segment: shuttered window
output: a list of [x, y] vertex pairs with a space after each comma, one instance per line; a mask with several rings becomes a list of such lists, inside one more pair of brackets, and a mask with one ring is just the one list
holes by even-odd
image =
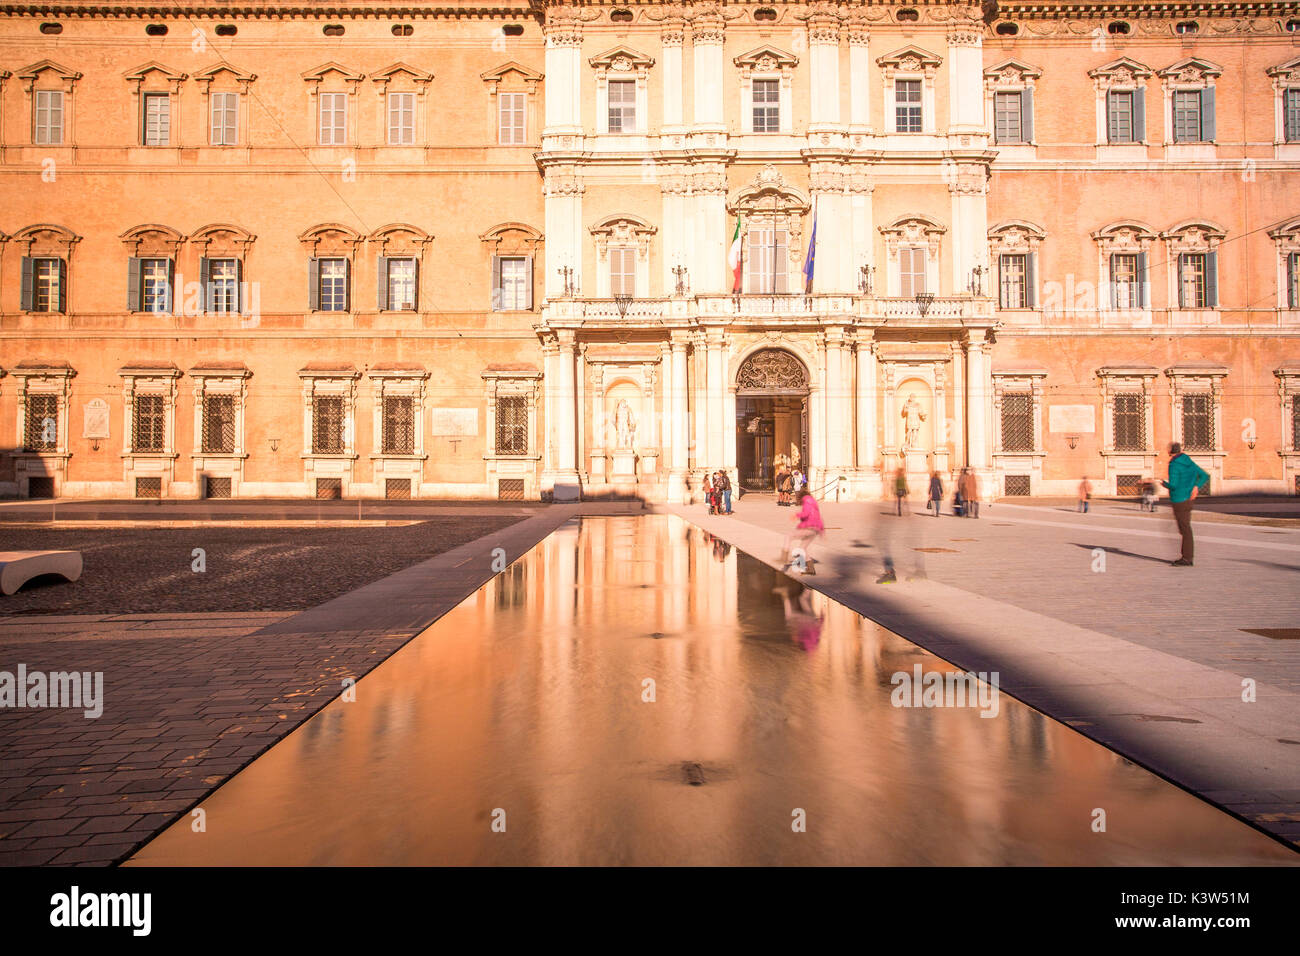
[[1300, 142], [1300, 88], [1289, 88], [1284, 91], [1284, 114], [1285, 138], [1286, 142]]
[[221, 259], [207, 259], [201, 262], [202, 281], [205, 288], [205, 311], [213, 313], [235, 313], [240, 311], [239, 283], [240, 279], [240, 262], [232, 257]]
[[66, 292], [64, 287], [66, 272], [65, 260], [53, 258], [23, 259], [22, 268], [22, 307], [25, 311], [56, 313], [65, 312]]
[[348, 263], [346, 259], [338, 258], [319, 259], [319, 300], [318, 311], [348, 311]]
[[520, 145], [525, 143], [525, 94], [521, 92], [498, 93], [499, 143], [503, 145]]
[[635, 296], [635, 249], [623, 247], [609, 249], [611, 296]]
[[1178, 256], [1179, 286], [1179, 308], [1190, 309], [1206, 308], [1208, 304], [1207, 291], [1207, 269], [1206, 256], [1202, 254], [1189, 254], [1185, 253]]
[[415, 92], [393, 92], [388, 94], [388, 145], [412, 145], [415, 141]]
[[532, 260], [527, 257], [500, 257], [494, 260], [494, 309], [500, 311], [527, 310], [532, 308], [531, 297], [531, 274]]
[[167, 93], [146, 93], [143, 98], [143, 144], [147, 146], [167, 146], [170, 141], [170, 99]]
[[216, 146], [228, 146], [237, 144], [237, 121], [238, 95], [233, 92], [219, 92], [210, 94], [210, 144]]
[[386, 290], [386, 300], [380, 308], [397, 311], [414, 311], [418, 304], [417, 278], [418, 274], [416, 260], [412, 258], [385, 258], [381, 263], [385, 274], [382, 280]]
[[1121, 310], [1139, 309], [1143, 307], [1139, 255], [1127, 253], [1111, 254], [1111, 270], [1112, 304], [1114, 308]]
[[319, 93], [318, 97], [319, 121], [319, 145], [346, 145], [347, 115], [347, 93]]
[[35, 91], [33, 143], [37, 145], [61, 145], [63, 141], [63, 129], [64, 95], [62, 91], [40, 90]]
[[749, 272], [749, 292], [759, 294], [784, 294], [788, 292], [788, 235], [786, 229], [761, 228], [755, 227], [747, 230], [748, 252], [745, 262]]
[[927, 250], [923, 247], [902, 247], [898, 251], [900, 276], [900, 296], [910, 298], [927, 291], [926, 273], [927, 269]]
[[1141, 92], [1136, 90], [1108, 92], [1107, 102], [1108, 141], [1112, 144], [1124, 144], [1141, 142], [1144, 134], [1142, 111], [1143, 98]]
[[1000, 285], [1000, 307], [1006, 309], [1019, 309], [1028, 307], [1027, 278], [1027, 256], [1023, 254], [1004, 254], [999, 257]]
[[1000, 143], [1012, 144], [1024, 142], [1021, 118], [1021, 92], [997, 92], [994, 99], [995, 125], [995, 142]]
[[171, 304], [171, 260], [152, 258], [140, 260], [140, 312], [165, 313], [170, 312]]
[[1200, 91], [1174, 91], [1173, 99], [1174, 141], [1178, 143], [1191, 142], [1200, 142], [1202, 138], [1201, 128], [1202, 102]]

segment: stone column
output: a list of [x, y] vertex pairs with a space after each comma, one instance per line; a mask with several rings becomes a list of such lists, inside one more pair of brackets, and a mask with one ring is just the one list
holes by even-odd
[[984, 124], [984, 94], [981, 25], [977, 20], [953, 26], [948, 32], [949, 120], [947, 124], [949, 135], [986, 135]]
[[940, 361], [933, 364], [934, 386], [933, 394], [934, 402], [932, 414], [933, 422], [933, 471], [947, 472], [949, 454], [946, 440], [947, 422], [945, 376], [946, 362]]
[[559, 134], [580, 135], [582, 131], [581, 118], [581, 26], [572, 20], [549, 23], [544, 28], [546, 39], [545, 67], [546, 83], [545, 110], [545, 135]]
[[692, 29], [692, 39], [694, 62], [693, 122], [696, 131], [722, 133], [725, 129], [724, 112], [727, 100], [721, 93], [725, 88], [724, 77], [724, 25], [720, 16], [711, 17], [707, 16], [695, 19]]
[[708, 353], [706, 345], [706, 335], [702, 330], [692, 334], [692, 353], [690, 365], [690, 407], [693, 418], [693, 428], [694, 446], [693, 467], [697, 473], [707, 470], [708, 432], [708, 410], [707, 391], [708, 371], [707, 367]]
[[985, 343], [972, 341], [967, 347], [966, 375], [968, 463], [979, 471], [990, 468], [989, 447], [989, 427], [991, 411], [992, 387], [990, 368], [985, 351]]
[[969, 447], [965, 437], [965, 370], [963, 346], [955, 341], [950, 343], [950, 362], [953, 372], [954, 411], [952, 432], [953, 438], [953, 456], [949, 467], [955, 467], [958, 463], [969, 462]]
[[684, 22], [676, 18], [665, 22], [661, 29], [663, 65], [663, 120], [662, 133], [671, 135], [682, 130], [684, 126], [683, 56]]
[[671, 341], [671, 385], [667, 392], [671, 405], [670, 425], [671, 431], [670, 449], [671, 453], [669, 500], [675, 502], [685, 502], [687, 498], [688, 443], [687, 378], [687, 339], [685, 334], [674, 334]]
[[710, 472], [724, 465], [725, 388], [724, 345], [724, 331], [717, 327], [706, 330], [707, 369], [707, 448], [705, 466]]
[[857, 428], [857, 467], [860, 472], [873, 472], [879, 469], [879, 442], [876, 418], [878, 389], [876, 356], [873, 329], [859, 329], [857, 339], [857, 385], [856, 394]]
[[810, 133], [837, 126], [840, 122], [840, 106], [841, 86], [839, 80], [839, 26], [837, 17], [827, 15], [813, 15], [808, 22], [810, 93]]
[[557, 392], [554, 406], [556, 414], [555, 442], [556, 440], [554, 492], [556, 501], [576, 500], [581, 496], [576, 464], [576, 392], [575, 373], [576, 357], [575, 332], [563, 330], [558, 333], [557, 378]]
[[604, 376], [605, 365], [601, 364], [590, 364], [591, 374], [592, 406], [592, 446], [590, 450], [590, 472], [594, 480], [601, 482], [606, 481], [606, 445], [607, 437]]
[[849, 51], [850, 89], [849, 120], [851, 133], [864, 133], [870, 130], [870, 105], [874, 94], [871, 88], [876, 73], [869, 57], [869, 27], [864, 20], [851, 20], [847, 26]]
[[852, 418], [850, 395], [843, 363], [844, 329], [840, 327], [830, 327], [825, 330], [823, 336], [826, 372], [826, 457], [824, 463], [828, 473], [823, 482], [843, 473], [849, 464], [848, 442], [851, 438], [850, 425]]

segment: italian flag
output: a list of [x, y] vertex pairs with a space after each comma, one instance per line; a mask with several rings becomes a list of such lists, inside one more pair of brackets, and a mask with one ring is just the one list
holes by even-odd
[[733, 293], [740, 293], [742, 284], [742, 273], [743, 269], [742, 260], [741, 219], [738, 215], [736, 227], [729, 253], [729, 264], [733, 274]]

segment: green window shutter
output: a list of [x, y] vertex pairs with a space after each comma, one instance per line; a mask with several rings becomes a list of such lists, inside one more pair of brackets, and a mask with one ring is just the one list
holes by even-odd
[[128, 286], [127, 295], [128, 303], [127, 307], [129, 312], [139, 312], [141, 308], [141, 259], [131, 256], [128, 260]]
[[351, 312], [351, 260], [346, 258], [343, 260], [344, 268], [344, 312]]
[[1146, 141], [1145, 124], [1145, 90], [1140, 88], [1133, 92], [1133, 133], [1132, 142], [1141, 143]]
[[389, 309], [388, 270], [388, 257], [380, 256], [377, 260], [377, 310], [382, 311]]
[[1036, 267], [1037, 253], [1031, 252], [1026, 255], [1026, 308], [1037, 308]]
[[1107, 135], [1109, 143], [1118, 143], [1120, 133], [1117, 112], [1117, 105], [1120, 94], [1113, 92], [1107, 93]]
[[67, 261], [64, 259], [57, 260], [58, 270], [58, 311], [62, 314], [67, 314]]
[[1210, 309], [1218, 308], [1219, 302], [1218, 294], [1217, 251], [1211, 251], [1206, 254], [1206, 307]]
[[320, 260], [314, 257], [309, 260], [309, 311], [320, 311]]
[[501, 260], [500, 256], [492, 255], [491, 260], [491, 309], [499, 312], [502, 308], [502, 274]]
[[1300, 254], [1290, 253], [1287, 258], [1287, 281], [1286, 306], [1291, 309], [1300, 308]]
[[419, 259], [413, 259], [413, 280], [414, 284], [413, 297], [413, 307], [417, 312], [420, 307], [420, 263]]
[[1214, 85], [1210, 85], [1203, 90], [1201, 96], [1201, 140], [1212, 143], [1216, 138], [1215, 89]]
[[202, 256], [199, 261], [201, 296], [204, 312], [213, 312], [214, 301], [211, 293], [211, 259]]
[[1147, 252], [1143, 251], [1138, 254], [1137, 261], [1137, 280], [1139, 284], [1141, 308], [1150, 308], [1150, 287]]
[[173, 309], [175, 276], [175, 263], [174, 259], [167, 259], [167, 274], [166, 301], [164, 309], [165, 313], [172, 313]]
[[1112, 310], [1119, 310], [1119, 287], [1116, 281], [1116, 257], [1113, 253], [1108, 256], [1108, 281], [1110, 292], [1110, 303]]
[[534, 261], [532, 257], [526, 257], [525, 260], [526, 265], [524, 270], [526, 283], [525, 290], [525, 309], [530, 310], [534, 309], [533, 277], [534, 265]]
[[242, 271], [242, 260], [237, 258], [234, 262], [235, 286], [235, 311], [242, 314], [243, 310], [242, 285], [243, 280]]
[[22, 257], [21, 262], [20, 307], [22, 311], [31, 311], [34, 306], [34, 260], [29, 257]]
[[1027, 88], [1020, 93], [1022, 139], [1024, 143], [1033, 143], [1034, 136], [1033, 89]]

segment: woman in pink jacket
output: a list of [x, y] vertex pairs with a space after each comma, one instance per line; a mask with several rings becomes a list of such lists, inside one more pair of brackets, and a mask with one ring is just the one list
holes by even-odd
[[[808, 490], [806, 485], [799, 490], [800, 509], [792, 518], [796, 523], [796, 527], [786, 539], [785, 546], [785, 562], [782, 569], [802, 574], [816, 573], [812, 570], [812, 559], [808, 552], [810, 544], [817, 538], [824, 534], [824, 525], [816, 499]], [[801, 552], [803, 556], [802, 560], [795, 560], [795, 555]]]

